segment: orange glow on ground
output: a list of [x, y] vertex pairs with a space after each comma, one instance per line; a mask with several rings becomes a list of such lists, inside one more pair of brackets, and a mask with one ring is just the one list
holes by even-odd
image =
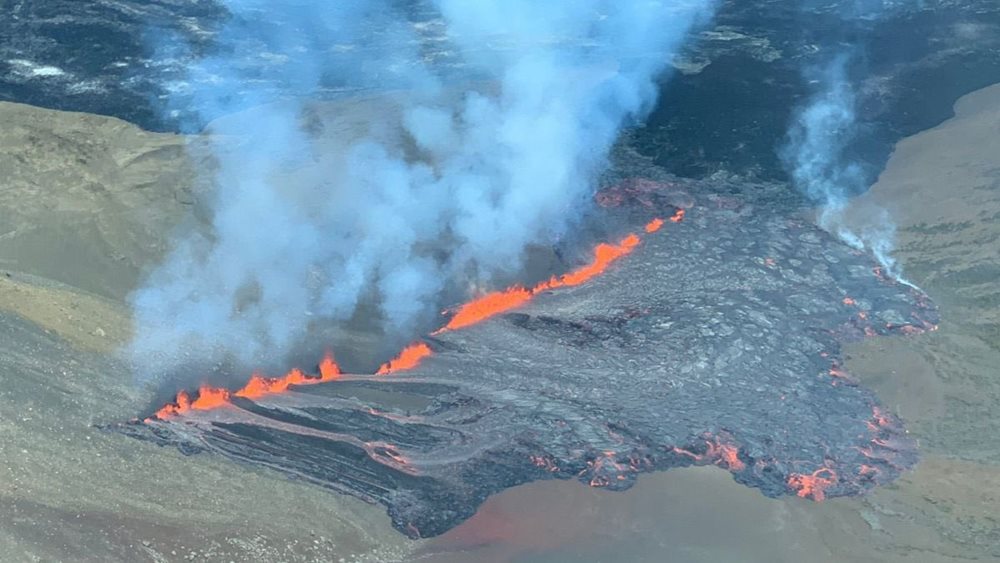
[[234, 393], [236, 396], [251, 399], [257, 399], [269, 394], [285, 391], [289, 385], [284, 378], [267, 378], [254, 374], [245, 386]]
[[[467, 327], [522, 305], [541, 292], [562, 287], [578, 286], [604, 272], [613, 262], [631, 253], [641, 240], [637, 234], [631, 233], [616, 244], [602, 243], [595, 247], [592, 261], [561, 276], [554, 276], [530, 289], [522, 286], [514, 286], [505, 290], [488, 293], [459, 307], [446, 325], [432, 334]], [[318, 366], [319, 377], [307, 375], [297, 368], [280, 377], [270, 378], [255, 373], [245, 385], [234, 392], [204, 384], [199, 389], [194, 398], [185, 390], [178, 392], [174, 400], [157, 411], [152, 417], [163, 419], [195, 410], [208, 410], [230, 404], [231, 395], [252, 400], [284, 392], [294, 385], [306, 385], [335, 380], [343, 373], [328, 352]], [[418, 342], [405, 348], [393, 359], [380, 366], [375, 375], [382, 375], [414, 368], [422, 359], [431, 355], [432, 351], [426, 343]], [[712, 453], [732, 470], [741, 466], [734, 447], [722, 445], [719, 451]], [[644, 226], [645, 233], [651, 234], [661, 229], [665, 222], [659, 218], [655, 218]], [[668, 219], [677, 224], [684, 218], [685, 209], [679, 209]]]
[[170, 416], [183, 413], [190, 410], [191, 399], [187, 391], [181, 389], [177, 394], [173, 403], [169, 403], [154, 413], [154, 418], [164, 419]]
[[[738, 458], [738, 447], [728, 444], [719, 444], [715, 453], [718, 457], [717, 464], [721, 465], [733, 472], [741, 471], [745, 469], [745, 465], [743, 461]], [[712, 450], [712, 446], [710, 443], [710, 453]]]
[[531, 299], [533, 292], [518, 285], [505, 290], [489, 293], [461, 306], [449, 321], [446, 326], [436, 332], [442, 332], [466, 327], [498, 314], [517, 307]]
[[604, 243], [599, 244], [594, 251], [594, 258], [590, 263], [559, 277], [553, 277], [548, 282], [544, 282], [535, 287], [532, 293], [560, 287], [567, 287], [580, 285], [602, 273], [615, 261], [631, 252], [639, 244], [640, 240], [636, 234], [629, 234], [616, 245]]
[[342, 372], [338, 365], [335, 362], [331, 353], [327, 352], [323, 359], [318, 366], [321, 381], [330, 381], [338, 378]]
[[193, 401], [186, 391], [180, 391], [175, 398], [174, 402], [163, 407], [154, 414], [155, 418], [163, 419], [192, 410], [209, 410], [230, 403], [231, 395], [248, 399], [259, 399], [268, 395], [285, 392], [293, 385], [308, 385], [335, 380], [342, 372], [329, 352], [319, 365], [320, 377], [308, 376], [298, 368], [294, 368], [282, 377], [271, 378], [256, 374], [252, 375], [249, 381], [241, 388], [234, 392], [204, 384], [199, 388], [197, 396]]
[[825, 499], [825, 490], [836, 483], [837, 479], [837, 474], [831, 469], [825, 467], [819, 469], [808, 475], [793, 473], [789, 476], [788, 481], [789, 487], [796, 491], [797, 496], [804, 498], [810, 498], [816, 501], [821, 501]]
[[423, 358], [430, 356], [432, 352], [428, 345], [422, 342], [417, 342], [403, 349], [397, 357], [384, 364], [376, 371], [376, 375], [384, 375], [398, 371], [411, 369], [417, 366]]
[[218, 388], [203, 384], [199, 389], [198, 397], [191, 403], [191, 408], [195, 410], [210, 410], [230, 403], [230, 393], [227, 389]]
[[739, 449], [736, 445], [723, 441], [729, 438], [723, 438], [716, 435], [705, 440], [706, 450], [704, 454], [698, 454], [687, 449], [674, 446], [672, 449], [675, 453], [687, 456], [692, 459], [698, 464], [714, 464], [733, 472], [738, 472], [743, 471], [746, 467], [745, 463], [739, 458]]
[[[628, 235], [617, 244], [602, 243], [595, 247], [593, 260], [585, 265], [561, 276], [554, 276], [530, 289], [519, 286], [513, 286], [505, 290], [489, 293], [461, 306], [445, 326], [432, 334], [437, 334], [470, 326], [499, 314], [516, 308], [527, 302], [535, 295], [544, 291], [561, 287], [568, 287], [580, 285], [602, 273], [615, 261], [631, 252], [641, 241], [635, 233]], [[662, 225], [663, 220], [655, 219], [647, 225], [647, 229], [657, 221]]]
[[230, 404], [231, 395], [228, 390], [211, 386], [203, 383], [199, 388], [196, 398], [192, 400], [190, 395], [184, 390], [178, 392], [173, 403], [169, 403], [157, 411], [153, 416], [160, 419], [165, 419], [172, 416], [185, 413], [194, 410], [210, 410]]

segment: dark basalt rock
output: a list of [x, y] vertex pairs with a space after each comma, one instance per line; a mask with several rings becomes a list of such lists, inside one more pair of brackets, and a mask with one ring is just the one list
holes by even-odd
[[712, 183], [674, 180], [630, 180], [603, 194], [610, 225], [642, 225], [654, 216], [669, 217], [680, 204], [688, 207], [683, 223], [667, 223], [602, 275], [581, 286], [548, 291], [517, 310], [464, 329], [425, 339], [435, 353], [414, 370], [386, 376], [353, 376], [254, 401], [235, 398], [233, 407], [113, 427], [118, 431], [190, 452], [207, 450], [242, 462], [270, 467], [294, 477], [387, 506], [395, 527], [413, 538], [441, 534], [470, 516], [489, 494], [536, 479], [572, 479], [615, 490], [629, 487], [640, 473], [694, 464], [715, 464], [732, 472], [736, 480], [769, 496], [793, 494], [815, 498], [858, 494], [890, 481], [916, 461], [914, 447], [897, 419], [880, 408], [876, 397], [841, 371], [841, 343], [869, 336], [916, 333], [935, 328], [936, 315], [923, 292], [884, 276], [870, 255], [854, 250], [802, 219], [788, 206], [756, 206], [735, 197], [714, 195]]
[[[164, 114], [165, 82], [185, 72], [185, 58], [201, 56], [210, 51], [217, 31], [227, 15], [220, 3], [210, 0], [1, 0], [0, 5], [0, 100], [17, 102], [55, 109], [94, 113], [118, 117], [151, 130], [169, 130], [178, 128], [179, 121]], [[168, 39], [178, 45], [172, 52], [156, 53], [155, 45]]]
[[[720, 170], [758, 179], [781, 179], [785, 174], [774, 151], [787, 131], [791, 111], [811, 94], [802, 67], [821, 63], [835, 51], [853, 49], [858, 54], [850, 70], [859, 100], [859, 121], [863, 124], [852, 155], [871, 175], [881, 169], [895, 141], [950, 118], [953, 101], [967, 93], [1000, 80], [1000, 4], [992, 0], [926, 0], [921, 2], [768, 0], [719, 2], [711, 25], [697, 34], [678, 62], [679, 71], [664, 77], [660, 102], [636, 138], [643, 152], [665, 168], [683, 176], [704, 177]], [[264, 22], [240, 22], [250, 30], [235, 39], [220, 33], [231, 19], [220, 1], [208, 0], [51, 0], [37, 1], [7, 0], [0, 5], [0, 99], [52, 108], [114, 115], [153, 130], [197, 129], [204, 119], [213, 118], [184, 100], [184, 88], [199, 88], [197, 78], [186, 73], [195, 60], [225, 51], [247, 54], [239, 63], [242, 77], [252, 77], [257, 99], [294, 94], [261, 54], [264, 36], [297, 36], [302, 22], [282, 21], [280, 14], [266, 13]], [[321, 30], [314, 44], [326, 54], [328, 67], [311, 97], [335, 96], [344, 90], [390, 85], [356, 82], [357, 61], [329, 55], [330, 33]], [[455, 62], [437, 26], [423, 26], [424, 54], [444, 75]], [[401, 18], [424, 23], [437, 17], [426, 0], [408, 0], [393, 3]], [[383, 28], [360, 32], [368, 52], [376, 46], [392, 48]], [[238, 101], [243, 86], [234, 83], [229, 94]]]
[[779, 181], [787, 176], [775, 150], [785, 138], [792, 111], [814, 93], [802, 70], [827, 64], [836, 54], [852, 54], [848, 72], [857, 101], [858, 131], [845, 157], [861, 167], [868, 181], [858, 187], [865, 189], [883, 168], [897, 140], [934, 126], [951, 117], [953, 103], [962, 95], [1000, 81], [1000, 4], [987, 0], [932, 0], [921, 2], [810, 0], [726, 0], [720, 3], [711, 27], [697, 36], [679, 63], [680, 71], [661, 83], [661, 98], [645, 126], [636, 135], [643, 152], [658, 164], [682, 176], [706, 177], [720, 170], [746, 177]]

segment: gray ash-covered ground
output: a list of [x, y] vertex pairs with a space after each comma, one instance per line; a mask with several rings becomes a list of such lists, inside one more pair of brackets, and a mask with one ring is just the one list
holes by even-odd
[[[794, 494], [816, 499], [857, 494], [894, 479], [917, 460], [914, 446], [897, 420], [880, 407], [877, 398], [841, 370], [841, 342], [870, 336], [921, 332], [935, 328], [936, 314], [923, 292], [884, 276], [872, 256], [852, 249], [802, 218], [792, 205], [757, 205], [720, 192], [712, 183], [660, 178], [666, 181], [628, 180], [597, 195], [613, 225], [631, 225], [643, 238], [633, 252], [584, 285], [543, 292], [521, 308], [468, 327], [424, 339], [434, 352], [414, 369], [385, 376], [350, 376], [253, 401], [233, 397], [231, 406], [117, 426], [117, 430], [192, 453], [210, 451], [386, 505], [395, 526], [411, 537], [435, 536], [466, 520], [491, 493], [536, 479], [576, 479], [595, 487], [625, 489], [643, 472], [696, 464], [716, 464], [731, 471], [737, 481], [771, 496]], [[654, 217], [668, 217], [680, 207], [686, 210], [685, 220], [646, 234], [641, 226]]]

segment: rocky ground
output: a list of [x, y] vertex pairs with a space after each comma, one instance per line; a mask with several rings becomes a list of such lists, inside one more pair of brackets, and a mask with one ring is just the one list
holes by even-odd
[[[861, 119], [872, 125], [861, 132], [858, 155], [873, 176], [883, 167], [895, 141], [937, 124], [950, 116], [950, 106], [959, 96], [1000, 80], [1000, 6], [990, 0], [927, 0], [920, 2], [882, 2], [774, 0], [753, 1], [731, 0], [718, 2], [715, 18], [697, 34], [687, 51], [673, 63], [677, 71], [663, 79], [661, 100], [642, 133], [641, 149], [660, 165], [682, 176], [701, 177], [721, 171], [770, 179], [784, 176], [774, 149], [787, 130], [791, 111], [811, 92], [801, 70], [824, 61], [834, 49], [849, 48], [859, 55], [851, 68], [852, 77], [860, 84]], [[59, 109], [90, 112], [120, 117], [150, 130], [171, 131], [200, 126], [196, 108], [181, 101], [192, 86], [186, 71], [191, 61], [220, 49], [220, 32], [229, 15], [218, 0], [96, 0], [87, 2], [4, 0], [0, 9], [7, 17], [0, 19], [0, 99]], [[441, 35], [433, 9], [423, 0], [396, 3], [424, 42], [420, 49], [444, 72], [458, 64]], [[328, 96], [372, 85], [353, 81], [350, 72], [330, 72], [319, 93]], [[269, 58], [259, 55], [261, 45], [249, 44], [237, 47], [248, 55], [242, 66], [268, 76]], [[287, 31], [293, 23], [271, 20], [265, 22], [269, 29]], [[379, 30], [367, 30], [365, 38], [380, 46]], [[331, 55], [333, 67], [348, 64]]]
[[860, 499], [833, 499], [819, 504], [793, 499], [770, 500], [748, 493], [717, 468], [680, 469], [642, 477], [632, 490], [612, 495], [564, 484], [537, 484], [514, 489], [489, 500], [467, 524], [425, 546], [425, 561], [464, 561], [473, 556], [493, 561], [609, 561], [624, 558], [653, 561], [667, 552], [677, 561], [795, 561], [924, 562], [1000, 561], [1000, 497], [995, 493], [1000, 485], [1000, 419], [1000, 380], [996, 377], [1000, 354], [997, 337], [1000, 235], [1000, 170], [997, 165], [1000, 87], [991, 87], [962, 98], [955, 108], [957, 116], [937, 127], [899, 142], [878, 182], [851, 210], [860, 220], [876, 205], [889, 209], [899, 228], [897, 254], [907, 276], [927, 291], [941, 307], [941, 329], [913, 338], [873, 338], [847, 348], [847, 368], [875, 391], [886, 407], [903, 419], [921, 448], [922, 460], [899, 480]]

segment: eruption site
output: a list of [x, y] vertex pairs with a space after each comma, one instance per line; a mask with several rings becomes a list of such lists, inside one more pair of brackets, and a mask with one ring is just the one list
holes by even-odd
[[[639, 236], [631, 232], [616, 244], [601, 243], [596, 246], [590, 263], [560, 276], [555, 276], [528, 289], [518, 286], [487, 294], [457, 308], [448, 322], [433, 335], [470, 326], [494, 316], [525, 304], [537, 294], [557, 288], [577, 286], [604, 272], [613, 262], [630, 253], [640, 242]], [[184, 389], [177, 393], [174, 402], [160, 408], [153, 416], [161, 419], [193, 410], [207, 410], [227, 405], [231, 396], [256, 399], [272, 394], [285, 392], [294, 385], [308, 385], [332, 381], [342, 375], [339, 366], [334, 362], [332, 354], [328, 353], [318, 365], [318, 377], [307, 376], [298, 368], [294, 368], [282, 377], [268, 378], [254, 373], [246, 385], [234, 392], [204, 384], [200, 386], [194, 399]], [[432, 354], [431, 348], [423, 342], [416, 342], [403, 349], [396, 357], [380, 366], [374, 375], [382, 375], [414, 368], [426, 357]], [[659, 218], [655, 218], [645, 225], [647, 235], [658, 231], [664, 222]], [[675, 223], [683, 220], [684, 210], [679, 207], [669, 219]]]
[[[186, 386], [170, 378], [194, 363], [252, 375], [235, 390], [202, 382], [142, 420], [112, 426], [121, 432], [192, 454], [205, 450], [385, 506], [395, 527], [412, 538], [439, 535], [471, 516], [489, 494], [536, 479], [575, 479], [594, 487], [625, 490], [644, 472], [696, 464], [717, 466], [767, 496], [792, 495], [815, 500], [864, 492], [894, 479], [916, 461], [915, 447], [898, 420], [843, 367], [842, 342], [887, 335], [911, 336], [936, 328], [936, 312], [924, 293], [899, 278], [890, 256], [891, 230], [883, 220], [854, 232], [840, 220], [848, 197], [866, 187], [850, 150], [857, 126], [847, 58], [836, 57], [816, 74], [817, 92], [795, 115], [781, 155], [803, 197], [821, 208], [818, 226], [802, 221], [803, 202], [781, 185], [676, 179], [631, 151], [621, 130], [643, 122], [684, 43], [711, 16], [709, 0], [536, 0], [298, 1], [223, 0], [230, 18], [210, 51], [168, 90], [187, 115], [198, 113], [212, 176], [202, 212], [133, 297], [136, 335], [128, 350], [137, 374], [174, 389]], [[343, 373], [329, 353], [311, 374], [297, 368], [276, 377], [265, 375], [293, 364], [293, 348], [312, 343], [316, 326], [339, 330], [359, 315], [372, 319], [381, 338], [411, 343], [369, 375]], [[461, 287], [501, 287], [527, 268], [529, 248], [555, 249], [597, 225], [610, 235], [578, 268], [480, 295], [435, 316]], [[268, 65], [246, 64], [247, 46], [267, 55]], [[343, 359], [353, 350], [324, 339]], [[168, 56], [177, 45], [155, 45]]]
[[453, 310], [441, 328], [402, 351], [372, 375], [340, 374], [329, 355], [314, 376], [295, 371], [274, 380], [257, 375], [235, 392], [204, 386], [195, 394], [181, 393], [155, 416], [114, 426], [114, 430], [192, 454], [207, 451], [244, 463], [265, 466], [311, 483], [386, 506], [395, 528], [413, 538], [439, 535], [471, 516], [489, 494], [536, 479], [574, 479], [591, 486], [619, 490], [629, 488], [641, 473], [690, 465], [712, 465], [731, 472], [735, 480], [770, 496], [793, 495], [813, 500], [859, 494], [892, 480], [915, 463], [917, 451], [897, 418], [843, 369], [841, 343], [872, 337], [905, 337], [936, 329], [936, 310], [921, 291], [882, 273], [877, 258], [800, 219], [802, 209], [778, 185], [756, 185], [754, 203], [735, 198], [724, 182], [683, 180], [634, 162], [615, 174], [620, 179], [595, 195], [609, 224], [632, 225], [632, 232], [597, 246], [589, 263], [531, 287], [517, 286], [482, 296]]
[[[383, 346], [424, 333], [444, 304], [463, 299], [461, 287], [500, 287], [498, 280], [517, 279], [531, 248], [551, 248], [571, 238], [592, 208], [592, 197], [621, 128], [639, 123], [655, 105], [659, 81], [669, 79], [673, 57], [711, 11], [710, 0], [414, 0], [366, 0], [273, 2], [221, 0], [229, 18], [185, 75], [173, 77], [165, 109], [196, 116], [189, 128], [202, 134], [190, 149], [208, 163], [198, 210], [132, 298], [136, 331], [127, 352], [138, 378], [161, 385], [185, 386], [184, 375], [195, 370], [219, 375], [295, 364], [303, 351], [330, 344], [320, 331], [343, 331], [358, 316], [375, 323]], [[594, 269], [551, 282], [562, 287], [578, 284], [630, 249], [631, 238], [599, 247]], [[446, 331], [475, 321], [477, 308], [496, 304], [488, 299], [459, 311]], [[170, 58], [185, 46], [151, 32], [162, 57]], [[504, 294], [503, 299], [524, 300], [533, 287]]]

